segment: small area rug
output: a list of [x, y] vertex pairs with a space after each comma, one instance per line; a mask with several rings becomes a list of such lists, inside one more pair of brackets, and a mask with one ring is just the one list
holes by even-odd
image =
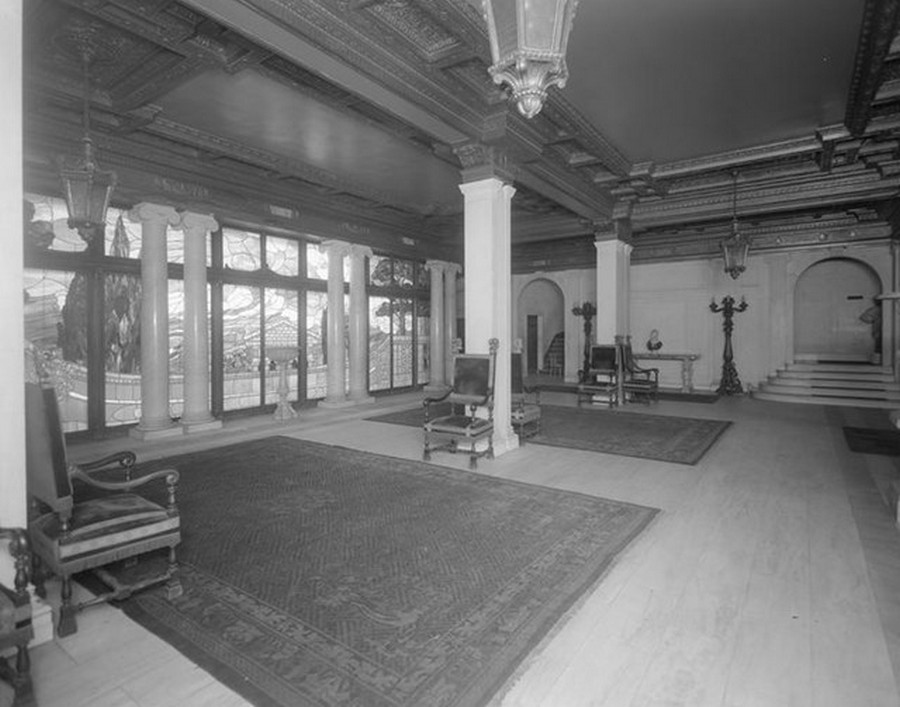
[[182, 566], [183, 596], [170, 602], [156, 589], [139, 593], [122, 604], [126, 612], [256, 705], [390, 707], [483, 705], [560, 618], [604, 575], [616, 558], [651, 522], [655, 509], [432, 465], [283, 437], [272, 437], [141, 465], [139, 472], [172, 465], [182, 473], [177, 497], [183, 523]]
[[[546, 445], [571, 448], [692, 465], [699, 461], [731, 423], [727, 421], [680, 417], [595, 408], [542, 405], [541, 431], [527, 442]], [[419, 407], [367, 418], [372, 421], [413, 426], [423, 426], [423, 409]], [[441, 414], [442, 408], [434, 414]]]
[[855, 452], [891, 456], [900, 456], [900, 431], [893, 429], [883, 429], [848, 427], [843, 427], [845, 438], [850, 449]]

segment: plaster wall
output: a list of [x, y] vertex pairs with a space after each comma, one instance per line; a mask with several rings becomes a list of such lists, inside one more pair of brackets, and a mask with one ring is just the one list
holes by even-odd
[[[631, 265], [630, 278], [630, 329], [635, 352], [646, 351], [646, 342], [652, 330], [657, 329], [665, 353], [698, 353], [700, 357], [694, 364], [694, 385], [697, 390], [715, 390], [720, 381], [724, 340], [722, 315], [710, 311], [711, 299], [719, 304], [724, 296], [731, 295], [737, 302], [745, 298], [749, 306], [745, 312], [735, 314], [732, 340], [735, 364], [745, 389], [754, 388], [794, 359], [794, 295], [798, 280], [807, 269], [820, 261], [837, 258], [851, 259], [867, 265], [879, 279], [882, 293], [892, 291], [892, 258], [887, 242], [879, 244], [776, 252], [750, 256], [747, 270], [736, 280], [724, 273], [719, 259]], [[542, 278], [556, 283], [563, 294], [566, 338], [566, 380], [576, 381], [583, 348], [583, 320], [571, 314], [571, 308], [588, 300], [597, 303], [594, 287], [595, 270], [593, 268], [512, 276], [514, 337], [525, 338], [525, 311], [521, 311], [520, 296], [529, 283]], [[658, 363], [661, 386], [679, 389], [681, 383], [681, 367], [678, 361]], [[890, 304], [884, 308], [883, 330], [885, 343], [894, 341], [895, 315]]]

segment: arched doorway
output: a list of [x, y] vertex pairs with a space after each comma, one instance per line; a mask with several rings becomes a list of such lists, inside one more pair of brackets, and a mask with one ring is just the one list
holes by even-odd
[[564, 373], [564, 333], [565, 325], [563, 292], [557, 284], [547, 279], [539, 278], [528, 283], [521, 291], [518, 302], [518, 337], [523, 340], [525, 370], [527, 374], [546, 372], [562, 377]]
[[872, 361], [875, 346], [871, 324], [860, 318], [873, 305], [875, 296], [883, 292], [879, 275], [868, 265], [855, 259], [838, 257], [825, 259], [811, 265], [797, 280], [794, 295], [794, 351], [796, 360]]

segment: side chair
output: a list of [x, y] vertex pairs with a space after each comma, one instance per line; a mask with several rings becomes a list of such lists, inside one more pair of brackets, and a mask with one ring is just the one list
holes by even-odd
[[523, 358], [522, 353], [514, 352], [511, 359], [511, 423], [521, 443], [540, 432], [541, 417], [540, 396], [540, 388], [536, 386], [527, 386], [524, 381]]
[[592, 345], [590, 351], [589, 366], [583, 381], [577, 385], [577, 403], [579, 408], [584, 401], [591, 402], [601, 400], [607, 403], [611, 409], [620, 403], [620, 382], [622, 378], [622, 363], [620, 346], [616, 344], [609, 345]]
[[31, 557], [27, 532], [21, 528], [0, 528], [0, 541], [8, 541], [9, 551], [14, 560], [15, 572], [14, 587], [10, 588], [0, 584], [0, 653], [15, 649], [15, 660], [10, 661], [0, 655], [0, 679], [11, 687], [12, 695], [12, 705], [33, 704], [33, 689], [30, 671], [30, 661], [27, 644], [34, 638], [31, 601], [27, 587], [30, 580]]
[[659, 368], [644, 368], [639, 365], [634, 357], [629, 335], [625, 342], [621, 344], [622, 350], [622, 371], [623, 375], [622, 386], [626, 399], [637, 400], [648, 403], [658, 401], [658, 386]]
[[[166, 582], [166, 596], [173, 598], [181, 594], [175, 550], [181, 539], [180, 522], [175, 496], [179, 475], [175, 469], [164, 469], [132, 479], [131, 474], [136, 458], [133, 452], [123, 451], [93, 462], [76, 465], [68, 461], [55, 389], [41, 362], [42, 353], [31, 347], [26, 353], [26, 458], [28, 492], [34, 505], [29, 527], [36, 568], [35, 585], [39, 595], [46, 596], [44, 571], [50, 572], [61, 579], [61, 601], [57, 632], [61, 638], [77, 631], [76, 613], [85, 607], [107, 601], [127, 598], [134, 592], [162, 582]], [[149, 575], [134, 570], [135, 579], [127, 581], [113, 574], [108, 566], [124, 559], [133, 571], [137, 557], [162, 548], [168, 548], [168, 561], [164, 570]], [[91, 569], [110, 589], [78, 604], [72, 602], [72, 575]], [[162, 506], [132, 491], [154, 481], [165, 486], [166, 500]]]
[[[485, 456], [493, 459], [493, 418], [495, 365], [499, 341], [493, 337], [489, 343], [489, 354], [456, 354], [453, 359], [453, 375], [451, 388], [440, 397], [426, 397], [423, 402], [425, 410], [423, 459], [429, 461], [433, 451], [458, 452], [460, 444], [466, 445], [470, 460], [470, 468], [476, 468], [478, 458]], [[435, 405], [450, 403], [450, 413], [435, 417]], [[487, 440], [487, 446], [479, 452], [478, 447], [483, 440]]]

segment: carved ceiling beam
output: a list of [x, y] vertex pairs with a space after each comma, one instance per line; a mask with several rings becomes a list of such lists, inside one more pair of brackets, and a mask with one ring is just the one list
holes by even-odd
[[362, 21], [329, 0], [251, 0], [182, 0], [189, 6], [225, 25], [234, 28], [250, 40], [275, 52], [352, 93], [359, 95], [388, 113], [421, 129], [437, 140], [451, 144], [476, 136], [482, 119], [469, 100], [472, 96], [458, 95], [458, 84], [447, 82], [442, 71], [423, 72], [421, 58], [410, 53], [405, 57], [388, 49], [393, 43], [373, 31], [374, 26], [370, 18], [357, 27], [352, 20]]
[[[803, 180], [786, 180], [781, 183], [768, 181], [755, 188], [745, 187], [738, 192], [738, 218], [752, 218], [755, 214], [764, 212], [782, 213], [787, 211], [833, 207], [835, 205], [896, 198], [900, 192], [900, 177], [892, 176], [883, 178], [874, 170], [858, 168], [850, 170], [834, 170], [829, 174], [816, 173], [816, 177]], [[636, 203], [634, 215], [635, 228], [645, 229], [680, 223], [687, 224], [719, 219], [727, 219], [732, 213], [733, 196], [727, 189], [711, 191], [703, 195], [685, 193], [677, 197], [671, 194], [666, 199]]]
[[863, 18], [848, 98], [844, 121], [851, 134], [858, 136], [865, 132], [869, 119], [872, 106], [882, 81], [883, 65], [891, 50], [891, 46], [897, 34], [898, 18], [900, 18], [900, 0], [866, 0]]

